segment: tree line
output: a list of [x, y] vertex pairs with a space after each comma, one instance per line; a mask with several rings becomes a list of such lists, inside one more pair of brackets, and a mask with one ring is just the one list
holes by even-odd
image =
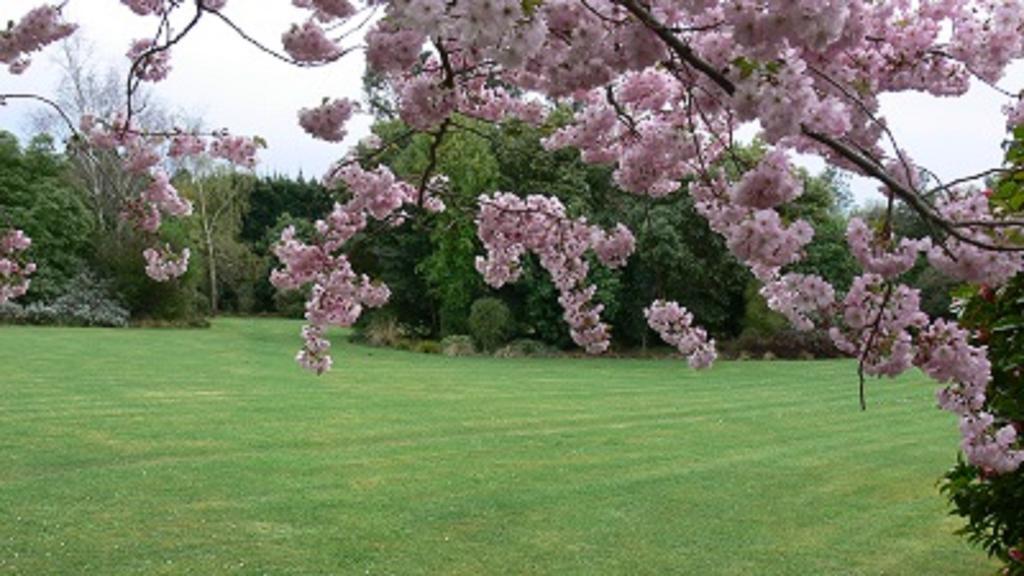
[[[624, 194], [615, 187], [609, 168], [584, 163], [574, 150], [546, 150], [541, 141], [560, 121], [555, 114], [546, 126], [534, 127], [517, 121], [494, 126], [464, 119], [435, 152], [437, 168], [448, 176], [447, 210], [429, 223], [412, 222], [385, 232], [371, 227], [350, 254], [358, 268], [388, 283], [395, 295], [388, 306], [365, 319], [364, 326], [386, 320], [418, 338], [435, 339], [471, 333], [473, 302], [491, 297], [507, 308], [503, 339], [526, 338], [564, 349], [570, 344], [553, 285], [535, 262], [528, 262], [523, 280], [496, 292], [485, 286], [473, 263], [481, 250], [474, 222], [476, 198], [498, 190], [521, 194], [542, 192], [556, 196], [570, 209], [608, 227], [621, 222], [636, 233], [637, 251], [625, 268], [613, 272], [595, 267], [594, 279], [618, 343], [628, 347], [646, 347], [653, 337], [643, 320], [642, 309], [655, 299], [675, 300], [686, 306], [720, 340], [746, 339], [752, 347], [772, 351], [765, 338], [783, 343], [794, 338], [781, 318], [768, 311], [748, 270], [730, 255], [722, 239], [708, 228], [685, 193], [657, 199]], [[38, 135], [23, 147], [9, 132], [0, 135], [0, 217], [31, 234], [40, 271], [23, 307], [54, 302], [71, 290], [83, 292], [83, 275], [138, 322], [194, 323], [217, 313], [302, 316], [302, 295], [279, 295], [267, 279], [276, 262], [271, 249], [285, 227], [294, 225], [301, 236], [313, 235], [313, 223], [346, 197], [344, 191], [329, 191], [313, 179], [278, 175], [260, 176], [199, 164], [175, 166], [174, 184], [194, 205], [194, 217], [169, 223], [160, 234], [193, 247], [194, 263], [188, 275], [170, 284], [153, 283], [144, 273], [140, 253], [145, 239], [119, 216], [126, 201], [139, 191], [131, 181], [112, 183], [85, 172], [70, 148], [63, 152], [49, 135]], [[846, 223], [852, 208], [847, 184], [835, 170], [816, 175], [800, 173], [806, 192], [783, 216], [811, 220], [817, 233], [800, 268], [820, 275], [838, 287], [848, 286], [857, 269], [845, 246]], [[407, 128], [399, 121], [381, 118], [372, 129], [379, 140], [393, 143], [377, 158], [401, 176], [413, 178], [431, 161], [431, 140], [425, 136], [402, 137]], [[924, 269], [914, 277], [934, 314], [948, 309], [947, 285]], [[755, 143], [729, 169], [738, 174], [746, 163], [754, 164], [763, 150]], [[908, 211], [897, 221], [910, 232], [921, 223]], [[108, 171], [117, 171], [117, 159], [109, 159]]]

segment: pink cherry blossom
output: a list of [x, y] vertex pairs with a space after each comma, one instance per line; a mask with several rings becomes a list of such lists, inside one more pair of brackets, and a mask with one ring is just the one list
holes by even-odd
[[188, 269], [190, 254], [189, 248], [183, 248], [180, 253], [175, 253], [168, 244], [160, 248], [147, 248], [143, 253], [146, 263], [145, 271], [150, 278], [158, 282], [166, 282], [182, 276]]
[[332, 100], [325, 100], [323, 104], [313, 109], [304, 108], [299, 113], [299, 123], [305, 131], [317, 138], [330, 142], [341, 142], [346, 135], [345, 125], [351, 117], [354, 111], [358, 109], [358, 104], [346, 99], [336, 99]]
[[16, 229], [9, 229], [0, 238], [0, 305], [24, 295], [30, 287], [29, 277], [36, 271], [36, 265], [26, 260], [24, 253], [31, 247], [32, 241], [23, 231]]
[[15, 24], [4, 30], [0, 30], [0, 63], [7, 65], [11, 74], [21, 74], [30, 64], [29, 55], [72, 34], [76, 29], [76, 25], [64, 21], [59, 8], [53, 6], [45, 5], [33, 9], [27, 13]]
[[560, 294], [559, 300], [573, 340], [588, 352], [594, 354], [604, 352], [610, 344], [610, 329], [600, 318], [603, 306], [592, 301], [597, 288], [587, 283], [589, 264], [585, 256], [590, 251], [594, 251], [605, 266], [613, 268], [623, 266], [635, 247], [632, 233], [620, 223], [612, 233], [588, 224], [585, 219], [568, 217], [564, 206], [556, 198], [534, 195], [523, 199], [511, 194], [499, 193], [479, 198], [480, 210], [477, 220], [478, 235], [487, 251], [486, 257], [478, 257], [476, 267], [488, 284], [496, 288], [518, 280], [521, 273], [520, 258], [528, 252], [538, 255], [541, 265], [550, 275]]
[[339, 45], [327, 37], [323, 28], [313, 20], [309, 20], [301, 25], [293, 25], [281, 38], [286, 52], [298, 62], [313, 64], [328, 62], [335, 60], [343, 54]]
[[693, 315], [677, 303], [658, 300], [645, 310], [644, 313], [650, 327], [657, 332], [665, 342], [677, 348], [681, 354], [687, 358], [691, 367], [699, 369], [710, 367], [716, 358], [715, 341], [708, 338], [706, 333], [703, 329], [693, 325]]
[[927, 242], [902, 238], [894, 250], [882, 245], [877, 234], [873, 234], [864, 221], [858, 218], [851, 218], [848, 225], [847, 238], [852, 252], [865, 271], [880, 275], [888, 279], [895, 278], [910, 270], [916, 263], [921, 251], [930, 247]]
[[155, 82], [165, 79], [171, 70], [169, 49], [156, 50], [157, 46], [151, 39], [140, 39], [134, 41], [126, 55], [135, 68], [135, 76], [142, 80]]

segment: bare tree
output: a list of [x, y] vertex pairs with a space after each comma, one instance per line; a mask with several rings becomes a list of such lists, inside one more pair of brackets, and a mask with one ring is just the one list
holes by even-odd
[[[125, 108], [127, 97], [123, 88], [123, 74], [113, 67], [97, 68], [93, 45], [77, 35], [62, 42], [53, 59], [63, 72], [52, 101], [57, 106], [42, 108], [31, 117], [32, 129], [38, 133], [47, 133], [65, 143], [72, 169], [70, 174], [83, 191], [87, 202], [102, 230], [112, 231], [118, 228], [121, 220], [119, 216], [126, 199], [134, 196], [148, 184], [147, 180], [122, 169], [121, 159], [115, 151], [92, 148], [74, 132], [67, 119], [88, 116], [108, 119]], [[171, 115], [144, 91], [140, 91], [132, 96], [136, 103], [138, 124], [148, 130], [158, 131], [172, 124]]]

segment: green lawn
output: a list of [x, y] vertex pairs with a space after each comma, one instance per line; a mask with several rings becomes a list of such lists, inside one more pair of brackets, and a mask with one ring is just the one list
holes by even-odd
[[958, 527], [936, 490], [935, 482], [953, 461], [958, 440], [954, 420], [934, 408], [932, 386], [919, 377], [872, 383], [867, 414], [858, 411], [853, 363], [723, 363], [708, 373], [691, 372], [681, 361], [452, 359], [337, 344], [335, 371], [322, 379], [303, 373], [291, 359], [299, 343], [296, 322], [225, 319], [202, 331], [169, 331], [0, 328], [0, 574], [744, 574], [991, 575], [995, 566], [951, 533]]

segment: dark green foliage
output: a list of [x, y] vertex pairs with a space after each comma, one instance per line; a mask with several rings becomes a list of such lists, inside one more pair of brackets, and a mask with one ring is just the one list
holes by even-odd
[[[413, 287], [415, 302], [396, 302], [392, 305], [404, 322], [441, 337], [467, 332], [470, 306], [474, 300], [487, 292], [480, 276], [474, 266], [474, 259], [482, 251], [476, 239], [475, 203], [477, 196], [496, 190], [497, 169], [488, 143], [477, 136], [457, 131], [447, 137], [439, 150], [437, 170], [449, 177], [449, 190], [444, 198], [449, 210], [439, 215], [420, 215], [418, 221], [397, 231], [398, 235], [415, 235], [416, 240], [406, 239], [404, 244], [415, 249], [410, 253], [393, 252], [379, 257], [398, 259], [394, 265], [378, 259], [377, 265], [382, 269], [382, 277], [391, 285], [397, 281]], [[430, 139], [421, 135], [382, 157], [382, 161], [403, 178], [417, 184], [427, 166]], [[375, 127], [383, 140], [393, 140], [407, 129], [401, 123], [382, 123]], [[410, 313], [420, 313], [418, 319]]]
[[189, 242], [194, 253], [202, 254], [203, 258], [197, 261], [197, 272], [201, 278], [199, 286], [205, 298], [210, 304], [210, 314], [223, 312], [250, 313], [256, 310], [257, 287], [266, 280], [266, 257], [257, 253], [257, 247], [241, 239], [242, 217], [252, 212], [251, 193], [257, 181], [253, 176], [227, 169], [202, 167], [200, 177], [184, 171], [176, 175], [174, 184], [182, 195], [192, 201], [194, 208], [190, 221], [191, 237]]
[[474, 299], [485, 291], [481, 275], [475, 270], [474, 261], [479, 249], [475, 240], [475, 227], [470, 219], [456, 215], [440, 215], [438, 219], [438, 224], [431, 236], [432, 253], [417, 267], [417, 273], [421, 275], [431, 295], [437, 302], [438, 329], [441, 336], [467, 333], [469, 310]]
[[45, 136], [36, 137], [23, 151], [14, 136], [0, 130], [0, 230], [9, 227], [21, 228], [34, 242], [29, 254], [38, 267], [37, 273], [33, 276], [31, 290], [23, 299], [23, 303], [52, 301], [64, 293], [69, 282], [86, 268], [91, 249], [92, 232], [95, 227], [94, 221], [79, 195], [66, 177], [66, 162], [54, 149], [52, 140]]
[[946, 475], [941, 489], [948, 497], [953, 507], [953, 513], [967, 520], [967, 525], [958, 531], [970, 542], [981, 547], [993, 556], [998, 558], [1007, 564], [1007, 576], [1019, 576], [1024, 574], [1024, 564], [1012, 558], [1008, 552], [1012, 549], [1021, 550], [1024, 546], [1024, 474], [1019, 472], [995, 477], [983, 477], [977, 468], [968, 464], [958, 457], [958, 462]]
[[[132, 318], [167, 321], [193, 319], [206, 313], [207, 305], [199, 288], [202, 255], [193, 250], [192, 263], [188, 272], [180, 278], [169, 282], [156, 282], [149, 278], [144, 271], [145, 262], [142, 253], [150, 244], [150, 240], [129, 229], [122, 229], [118, 233], [101, 237], [96, 241], [95, 268], [102, 277], [110, 279], [114, 290], [122, 299], [132, 314]], [[187, 245], [188, 223], [181, 221], [169, 221], [163, 226], [162, 233], [173, 245], [180, 246]]]
[[433, 340], [420, 340], [415, 342], [412, 351], [424, 354], [441, 354], [443, 351], [442, 345], [439, 341]]
[[326, 215], [334, 203], [329, 193], [317, 181], [305, 180], [301, 175], [297, 180], [281, 176], [258, 179], [254, 184], [249, 195], [248, 209], [242, 217], [240, 237], [243, 241], [258, 245], [267, 241], [267, 231], [274, 228], [286, 213], [293, 218], [307, 220], [311, 222]]
[[[459, 117], [455, 125], [469, 128], [450, 130], [439, 149], [437, 169], [451, 178], [444, 200], [450, 209], [442, 215], [422, 216], [387, 234], [370, 231], [373, 240], [352, 242], [355, 267], [391, 284], [395, 300], [388, 307], [404, 324], [419, 332], [437, 337], [466, 332], [470, 303], [491, 292], [510, 306], [520, 333], [563, 349], [572, 346], [555, 289], [546, 273], [529, 254], [524, 258], [521, 280], [494, 293], [484, 285], [472, 262], [482, 251], [473, 221], [478, 196], [500, 190], [522, 195], [541, 194], [558, 196], [573, 216], [584, 215], [593, 223], [609, 227], [622, 222], [637, 235], [637, 251], [623, 270], [610, 271], [593, 261], [589, 280], [598, 287], [597, 299], [605, 308], [604, 319], [611, 324], [616, 346], [645, 346], [655, 337], [645, 323], [642, 310], [657, 298], [676, 300], [693, 312], [698, 322], [719, 339], [735, 338], [743, 331], [751, 305], [765, 306], [756, 293], [745, 290], [753, 277], [729, 254], [721, 237], [711, 231], [684, 190], [659, 200], [627, 194], [615, 187], [610, 167], [585, 164], [575, 150], [546, 151], [540, 142], [555, 126], [536, 128], [516, 121], [496, 127]], [[787, 218], [807, 218], [821, 231], [808, 249], [809, 262], [803, 270], [818, 273], [841, 288], [848, 285], [856, 270], [845, 244], [847, 190], [844, 182], [830, 171], [819, 177], [804, 176], [806, 194], [787, 212]], [[399, 121], [379, 122], [374, 129], [382, 141], [398, 143], [375, 158], [415, 184], [427, 165], [431, 138], [422, 135], [404, 140], [405, 128]], [[756, 146], [744, 152], [752, 163], [763, 152]], [[781, 329], [786, 323], [775, 314], [772, 329]], [[564, 118], [557, 112], [551, 122]]]
[[476, 349], [471, 337], [467, 335], [451, 335], [446, 337], [441, 341], [442, 353], [446, 356], [452, 357], [467, 356], [472, 356], [476, 354]]
[[[966, 302], [960, 320], [961, 324], [975, 331], [978, 344], [987, 346], [989, 359], [992, 364], [992, 379], [988, 387], [984, 410], [994, 416], [996, 426], [1014, 425], [1019, 435], [1024, 434], [1024, 275], [1019, 274], [1001, 289], [963, 287], [953, 295]], [[964, 518], [967, 523], [961, 531], [968, 539], [1005, 563], [1005, 575], [1024, 576], [1024, 467], [1007, 474], [997, 475], [968, 464], [958, 457], [958, 463], [946, 474], [942, 488], [953, 506], [953, 513]], [[1019, 172], [1008, 172], [994, 187], [992, 202], [997, 209], [1019, 213], [1024, 204], [1024, 180]], [[1024, 126], [1014, 132], [1014, 140], [1007, 145], [1007, 164], [1024, 170]]]
[[391, 290], [391, 297], [387, 306], [388, 313], [395, 315], [401, 323], [406, 325], [416, 333], [433, 334], [437, 318], [437, 302], [426, 295], [430, 292], [422, 273], [417, 270], [417, 263], [422, 262], [431, 254], [430, 239], [425, 233], [414, 233], [411, 227], [398, 230], [389, 229], [378, 223], [373, 223], [365, 234], [351, 241], [349, 256], [355, 269], [387, 284]]
[[400, 323], [395, 315], [387, 311], [381, 311], [367, 316], [365, 320], [361, 322], [353, 339], [360, 342], [375, 346], [397, 347], [407, 336], [407, 330]]
[[[982, 343], [988, 346], [993, 375], [988, 391], [986, 410], [996, 416], [998, 426], [1012, 423], [1024, 432], [1024, 376], [1021, 371], [1024, 366], [1024, 276], [1019, 276], [1001, 291], [963, 289], [960, 296], [970, 296], [961, 323], [978, 331]], [[1024, 470], [1020, 469], [1010, 474], [993, 475], [959, 460], [957, 465], [947, 473], [943, 488], [954, 508], [953, 512], [968, 521], [962, 531], [970, 541], [982, 546], [990, 554], [1006, 561], [1012, 575], [1017, 576], [1024, 574], [1024, 563], [1010, 560], [1010, 549], [1024, 551]]]
[[529, 339], [517, 339], [496, 351], [495, 356], [501, 358], [547, 357], [556, 355], [558, 350], [541, 341]]
[[637, 250], [622, 275], [619, 313], [613, 316], [616, 337], [629, 344], [643, 344], [652, 336], [643, 318], [643, 309], [656, 299], [675, 300], [691, 311], [699, 323], [719, 338], [737, 335], [742, 328], [744, 301], [744, 287], [751, 277], [746, 269], [729, 254], [721, 237], [711, 231], [706, 222], [695, 210], [691, 199], [683, 192], [658, 201], [631, 197], [624, 198], [623, 222], [634, 231], [637, 238]]
[[949, 318], [954, 315], [951, 309], [952, 301], [951, 294], [961, 283], [924, 264], [920, 263], [908, 273], [907, 283], [921, 292], [921, 309], [934, 318]]
[[[251, 278], [252, 285], [244, 289], [240, 283], [236, 297], [238, 309], [248, 308], [253, 313], [275, 313], [290, 317], [302, 317], [304, 299], [301, 291], [281, 294], [269, 282], [270, 272], [279, 265], [270, 249], [279, 240], [282, 229], [294, 224], [301, 238], [312, 239], [313, 222], [323, 217], [331, 210], [334, 200], [329, 192], [314, 180], [294, 179], [282, 176], [257, 179], [249, 192], [245, 211], [241, 214], [240, 229], [238, 239], [249, 255], [250, 265], [239, 270], [243, 277]], [[229, 292], [226, 296], [230, 307], [232, 296]]]
[[745, 357], [762, 358], [770, 354], [773, 358], [797, 360], [808, 359], [837, 358], [844, 356], [835, 347], [828, 333], [822, 330], [803, 332], [788, 327], [769, 332], [759, 332], [751, 330], [744, 331], [740, 337], [732, 341], [721, 343], [722, 351], [727, 357], [740, 358]]
[[786, 318], [768, 308], [767, 301], [759, 294], [760, 284], [754, 280], [750, 280], [746, 287], [745, 294], [745, 305], [743, 321], [743, 335], [750, 334], [764, 336], [785, 330], [790, 326]]
[[472, 304], [468, 322], [470, 332], [477, 346], [484, 351], [493, 352], [506, 343], [514, 332], [514, 321], [511, 313], [507, 305], [497, 298], [481, 298]]

